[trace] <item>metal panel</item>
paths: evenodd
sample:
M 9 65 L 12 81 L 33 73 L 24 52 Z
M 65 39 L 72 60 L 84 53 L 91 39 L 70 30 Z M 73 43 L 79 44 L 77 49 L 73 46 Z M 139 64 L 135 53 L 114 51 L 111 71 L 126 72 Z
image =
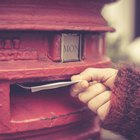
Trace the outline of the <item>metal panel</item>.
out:
M 61 50 L 61 61 L 64 62 L 80 61 L 81 59 L 81 49 L 82 51 L 81 46 L 82 46 L 81 43 L 81 35 L 79 34 L 72 34 L 68 33 L 70 34 L 62 34 Z

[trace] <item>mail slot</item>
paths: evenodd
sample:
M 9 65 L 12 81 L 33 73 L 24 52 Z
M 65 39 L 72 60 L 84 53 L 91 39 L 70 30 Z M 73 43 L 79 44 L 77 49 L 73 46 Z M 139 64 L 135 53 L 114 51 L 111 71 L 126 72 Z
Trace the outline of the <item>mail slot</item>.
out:
M 0 76 L 0 137 L 1 140 L 33 140 L 84 140 L 89 139 L 100 140 L 100 129 L 98 117 L 83 104 L 76 99 L 72 98 L 69 93 L 70 86 L 40 91 L 33 93 L 29 90 L 20 87 L 19 85 L 27 86 L 28 87 L 60 82 L 69 81 L 71 76 L 79 73 L 89 67 L 111 67 L 111 60 L 106 56 L 105 51 L 106 48 L 105 37 L 106 32 L 111 32 L 115 30 L 108 26 L 106 22 L 101 15 L 101 10 L 105 3 L 106 4 L 116 0 L 64 0 L 66 1 L 58 0 L 46 0 L 42 1 L 24 0 L 6 0 L 4 1 L 0 1 Z

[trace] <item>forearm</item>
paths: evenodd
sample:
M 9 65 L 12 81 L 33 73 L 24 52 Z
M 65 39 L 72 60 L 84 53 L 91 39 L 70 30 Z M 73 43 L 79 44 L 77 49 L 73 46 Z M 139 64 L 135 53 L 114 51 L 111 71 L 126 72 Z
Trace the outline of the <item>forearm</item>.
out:
M 107 129 L 111 130 L 120 134 L 128 138 L 129 139 L 134 139 L 136 140 L 140 138 L 140 114 L 140 73 L 135 70 L 130 69 L 132 68 L 124 67 L 126 68 L 121 68 L 118 73 L 113 90 L 112 96 L 111 99 L 111 106 L 110 111 L 108 115 L 105 119 L 103 123 L 103 127 Z

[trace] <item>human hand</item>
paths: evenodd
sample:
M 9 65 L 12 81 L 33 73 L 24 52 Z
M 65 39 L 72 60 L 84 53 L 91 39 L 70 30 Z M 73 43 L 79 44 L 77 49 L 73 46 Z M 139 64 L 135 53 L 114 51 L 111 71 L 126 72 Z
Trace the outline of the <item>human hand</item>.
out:
M 72 81 L 81 80 L 83 80 L 82 81 L 76 84 L 71 87 L 71 96 L 76 97 L 78 97 L 80 101 L 87 104 L 89 109 L 96 113 L 97 113 L 101 120 L 105 120 L 104 119 L 108 113 L 110 108 L 110 99 L 115 80 L 118 70 L 110 68 L 89 68 L 77 75 L 72 76 L 71 79 Z

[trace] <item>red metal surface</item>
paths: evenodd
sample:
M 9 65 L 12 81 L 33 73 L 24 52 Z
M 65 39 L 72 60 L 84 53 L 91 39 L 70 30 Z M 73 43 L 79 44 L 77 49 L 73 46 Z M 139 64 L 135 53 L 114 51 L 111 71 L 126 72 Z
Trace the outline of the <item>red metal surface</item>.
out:
M 95 121 L 94 122 L 90 120 L 90 121 L 85 120 L 87 121 L 78 122 L 73 124 L 67 125 L 65 125 L 58 127 L 46 129 L 30 131 L 27 131 L 23 133 L 19 133 L 7 135 L 1 135 L 0 138 L 2 140 L 21 140 L 21 138 L 27 140 L 85 140 L 89 139 L 98 140 L 100 139 L 100 128 L 98 124 L 98 118 L 93 120 Z
M 99 140 L 100 136 L 100 129 L 99 124 L 94 113 L 90 112 L 87 108 L 76 99 L 73 99 L 69 94 L 69 87 L 52 90 L 48 90 L 40 92 L 34 93 L 24 90 L 16 85 L 17 81 L 19 83 L 30 85 L 46 83 L 60 81 L 69 80 L 72 75 L 80 72 L 89 67 L 106 67 L 110 66 L 110 59 L 105 56 L 105 31 L 113 31 L 113 29 L 107 26 L 106 22 L 102 17 L 100 13 L 101 9 L 105 3 L 111 2 L 111 0 L 102 0 L 98 1 L 90 0 L 85 1 L 83 0 L 74 1 L 68 0 L 46 0 L 42 1 L 38 0 L 35 1 L 31 0 L 26 1 L 24 0 L 7 0 L 3 1 L 0 1 L 0 55 L 0 128 L 0 140 L 16 140 L 22 138 L 26 140 L 84 140 L 90 138 L 95 140 Z M 61 63 L 61 37 L 62 33 L 72 33 L 80 33 L 82 36 L 82 60 L 74 62 Z
M 0 29 L 9 30 L 41 30 L 46 31 L 44 30 L 57 31 L 68 30 L 89 31 L 114 31 L 114 29 L 108 26 L 106 22 L 103 18 L 100 13 L 102 8 L 105 3 L 107 3 L 115 1 L 115 0 L 83 0 L 50 0 L 43 0 L 45 1 L 35 0 L 37 1 L 29 0 L 25 1 L 23 0 L 17 1 L 19 0 L 6 0 L 4 1 L 0 1 L 0 12 L 1 10 L 0 17 L 1 20 L 0 25 Z

